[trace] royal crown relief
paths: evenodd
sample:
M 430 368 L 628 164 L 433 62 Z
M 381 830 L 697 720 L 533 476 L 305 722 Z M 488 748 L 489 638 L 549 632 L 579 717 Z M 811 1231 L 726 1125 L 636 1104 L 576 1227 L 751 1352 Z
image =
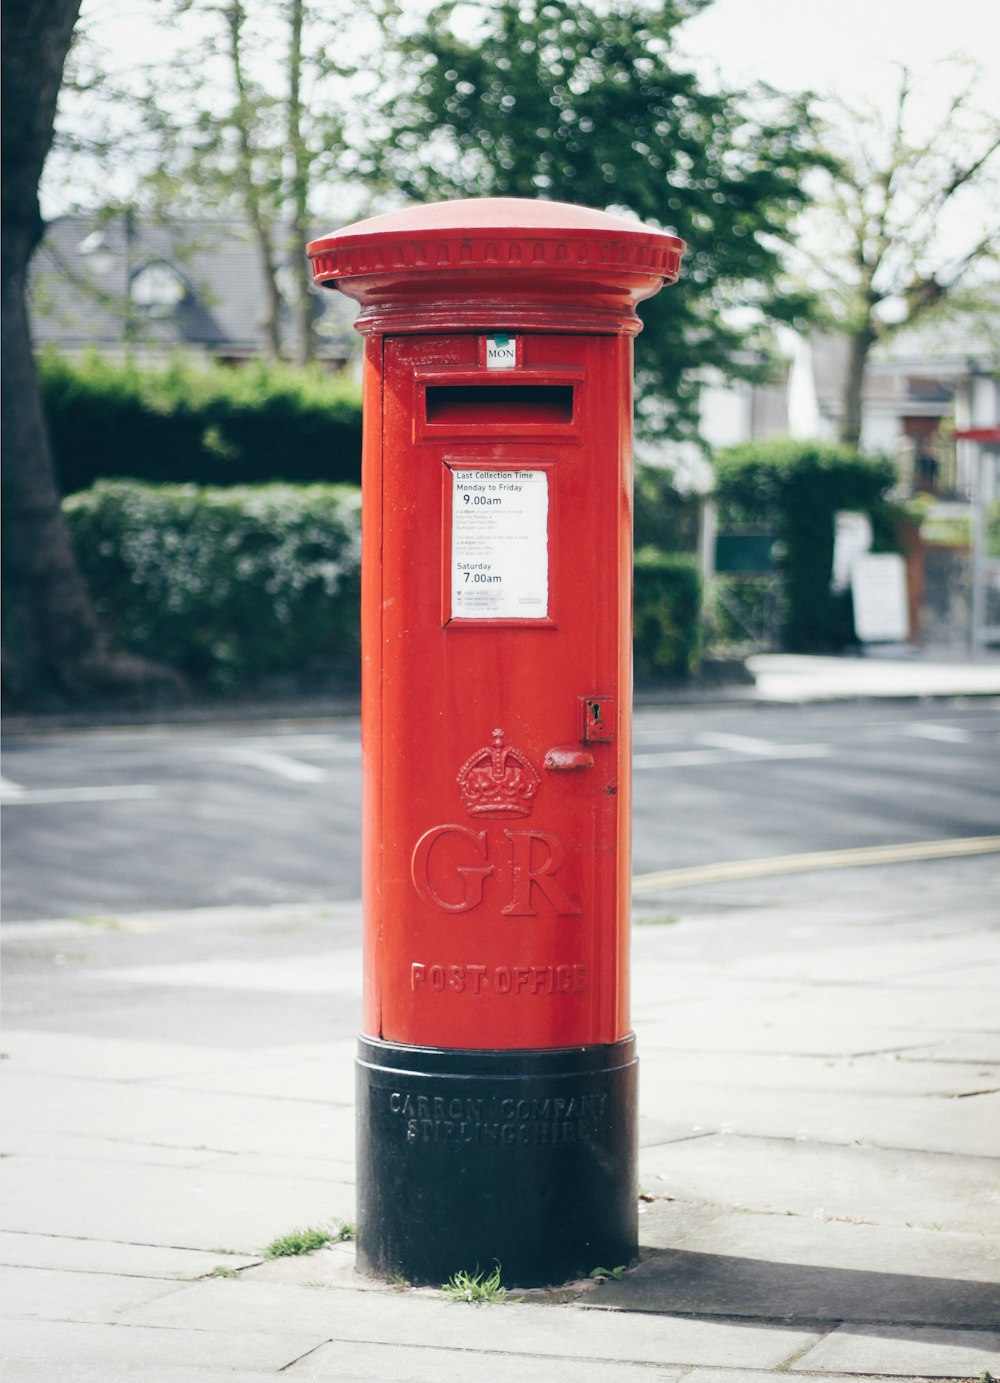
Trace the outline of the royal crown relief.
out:
M 530 815 L 534 798 L 540 783 L 539 775 L 523 752 L 516 748 L 504 746 L 504 732 L 498 728 L 493 731 L 491 745 L 475 752 L 460 769 L 457 779 L 463 803 L 469 815 L 476 817 L 521 817 Z
M 580 915 L 581 907 L 556 877 L 565 857 L 564 846 L 555 835 L 535 829 L 512 829 L 486 826 L 479 830 L 463 824 L 447 823 L 427 830 L 414 845 L 410 875 L 419 898 L 430 907 L 448 913 L 467 913 L 488 901 L 496 905 L 495 891 L 504 885 L 504 903 L 498 910 L 504 917 L 537 917 L 542 909 L 567 917 Z M 494 729 L 490 744 L 475 751 L 461 766 L 456 779 L 463 807 L 473 820 L 513 821 L 530 816 L 542 779 L 524 751 L 505 744 L 504 730 Z

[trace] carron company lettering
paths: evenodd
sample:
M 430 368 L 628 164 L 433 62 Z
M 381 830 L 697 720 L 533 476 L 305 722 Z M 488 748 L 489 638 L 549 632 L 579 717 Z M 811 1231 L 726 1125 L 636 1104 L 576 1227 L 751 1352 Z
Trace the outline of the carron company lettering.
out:
M 460 824 L 443 824 L 426 831 L 415 844 L 411 862 L 411 876 L 418 896 L 430 907 L 449 913 L 466 913 L 483 904 L 491 884 L 495 892 L 505 880 L 501 915 L 512 917 L 533 917 L 539 914 L 539 902 L 560 916 L 580 915 L 581 907 L 556 876 L 566 857 L 562 842 L 553 834 L 536 830 L 484 829 L 479 831 Z

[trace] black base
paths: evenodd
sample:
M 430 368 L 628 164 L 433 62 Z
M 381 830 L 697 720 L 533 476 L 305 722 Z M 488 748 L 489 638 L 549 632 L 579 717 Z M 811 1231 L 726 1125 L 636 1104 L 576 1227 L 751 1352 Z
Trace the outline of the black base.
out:
M 360 1038 L 358 1064 L 358 1267 L 364 1274 L 387 1279 L 399 1277 L 415 1285 L 444 1284 L 457 1270 L 492 1272 L 499 1263 L 504 1284 L 524 1287 L 552 1285 L 631 1262 L 637 1255 L 637 1064 L 632 1036 L 615 1044 L 554 1050 L 470 1051 L 414 1047 Z

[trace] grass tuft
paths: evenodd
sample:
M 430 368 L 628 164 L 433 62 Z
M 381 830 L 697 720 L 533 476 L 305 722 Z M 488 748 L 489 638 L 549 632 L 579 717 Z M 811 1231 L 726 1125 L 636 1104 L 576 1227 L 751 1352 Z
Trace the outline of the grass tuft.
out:
M 271 1259 L 286 1256 L 294 1256 L 312 1253 L 332 1243 L 352 1241 L 356 1236 L 355 1225 L 351 1222 L 337 1220 L 329 1227 L 315 1227 L 297 1228 L 271 1242 L 264 1250 L 264 1257 Z
M 501 1285 L 501 1268 L 498 1262 L 494 1271 L 488 1277 L 480 1270 L 472 1273 L 462 1270 L 455 1272 L 446 1284 L 441 1285 L 443 1293 L 452 1300 L 476 1304 L 495 1303 L 503 1301 L 507 1294 L 507 1288 Z

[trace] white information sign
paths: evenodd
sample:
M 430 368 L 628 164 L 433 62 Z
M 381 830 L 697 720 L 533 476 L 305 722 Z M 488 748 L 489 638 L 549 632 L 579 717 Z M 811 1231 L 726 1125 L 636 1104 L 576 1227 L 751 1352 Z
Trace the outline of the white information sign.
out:
M 516 369 L 517 359 L 516 337 L 499 334 L 486 338 L 486 369 Z
M 548 615 L 549 558 L 548 553 L 548 476 L 541 470 L 491 470 L 455 469 L 452 473 L 451 617 L 465 619 L 545 619 Z
M 903 557 L 893 554 L 868 554 L 855 557 L 852 565 L 851 576 L 855 632 L 861 642 L 905 642 L 909 636 L 909 623 L 905 565 Z

